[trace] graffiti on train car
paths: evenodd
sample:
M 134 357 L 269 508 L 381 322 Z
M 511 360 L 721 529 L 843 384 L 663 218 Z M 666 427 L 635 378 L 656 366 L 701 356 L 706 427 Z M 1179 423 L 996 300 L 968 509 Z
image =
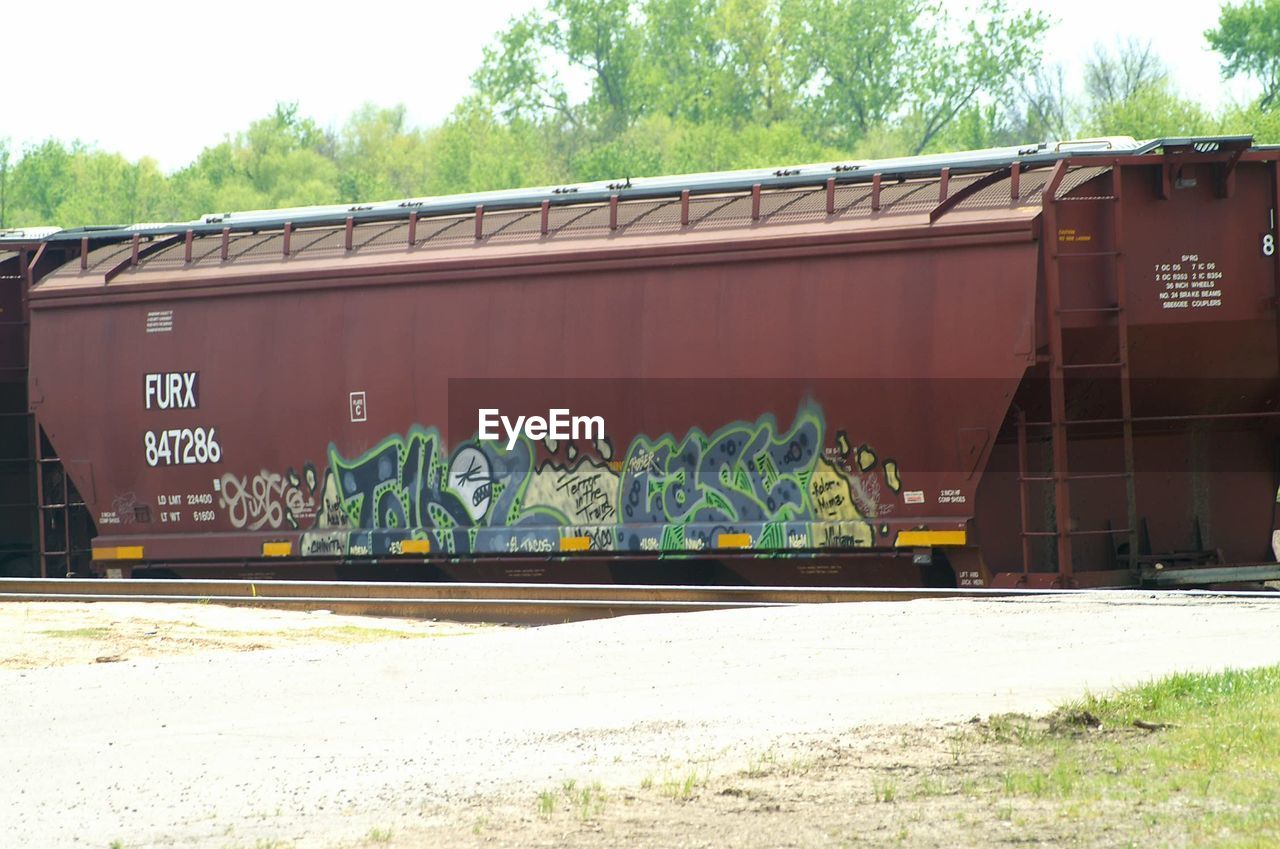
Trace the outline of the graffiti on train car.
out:
M 313 464 L 306 463 L 301 476 L 291 468 L 282 474 L 264 469 L 251 476 L 239 476 L 230 473 L 223 475 L 218 484 L 221 506 L 226 509 L 228 519 L 234 528 L 251 530 L 288 528 L 297 530 L 303 522 L 308 522 L 316 515 L 316 492 L 317 474 Z
M 852 444 L 843 429 L 830 434 L 820 407 L 807 402 L 783 428 L 773 415 L 728 423 L 709 434 L 696 428 L 682 435 L 634 438 L 618 458 L 608 437 L 586 441 L 532 440 L 524 436 L 511 441 L 470 440 L 449 450 L 437 428 L 415 426 L 406 433 L 391 435 L 360 455 L 348 458 L 333 444 L 322 480 L 308 463 L 303 473 L 224 475 L 220 501 L 235 528 L 304 529 L 301 552 L 313 556 L 375 555 L 398 552 L 406 539 L 425 540 L 431 551 L 443 553 L 544 553 L 579 549 L 666 552 L 721 548 L 723 539 L 750 540 L 745 547 L 767 550 L 831 546 L 866 547 L 875 544 L 877 519 L 892 511 L 902 484 L 895 460 L 880 460 L 870 446 Z

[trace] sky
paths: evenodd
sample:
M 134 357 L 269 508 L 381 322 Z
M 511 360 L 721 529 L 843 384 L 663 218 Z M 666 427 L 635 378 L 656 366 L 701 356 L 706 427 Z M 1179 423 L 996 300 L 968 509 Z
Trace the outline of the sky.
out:
M 336 128 L 362 103 L 405 104 L 412 124 L 428 127 L 442 122 L 469 89 L 469 75 L 480 62 L 483 49 L 511 16 L 542 5 L 544 0 L 411 0 L 407 2 L 311 0 L 305 3 L 282 0 L 223 0 L 210 4 L 139 0 L 111 3 L 66 0 L 52 5 L 20 3 L 5 11 L 8 109 L 0 120 L 0 135 L 16 150 L 47 138 L 77 139 L 134 159 L 149 155 L 167 172 L 189 163 L 204 147 L 270 113 L 277 102 L 298 102 L 301 113 Z M 1065 64 L 1069 80 L 1079 77 L 1084 60 L 1099 40 L 1108 45 L 1130 36 L 1151 40 L 1181 92 L 1213 107 L 1252 96 L 1252 86 L 1221 83 L 1216 55 L 1208 50 L 1201 33 L 1217 23 L 1217 0 L 1188 0 L 1175 6 L 1153 6 L 1121 0 L 1009 0 L 1011 7 L 1045 12 L 1056 21 L 1045 43 L 1046 60 Z M 943 0 L 950 11 L 962 13 L 965 3 Z

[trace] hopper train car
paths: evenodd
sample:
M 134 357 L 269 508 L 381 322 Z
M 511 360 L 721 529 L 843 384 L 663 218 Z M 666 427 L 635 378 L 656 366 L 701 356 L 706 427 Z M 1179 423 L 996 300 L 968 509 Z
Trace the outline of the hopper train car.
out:
M 1277 225 L 1280 151 L 1240 136 L 1139 141 L 1115 138 L 945 155 L 578 185 L 378 204 L 209 215 L 190 223 L 4 233 L 0 247 L 0 571 L 31 575 L 355 577 L 395 579 L 1085 587 L 1204 583 L 1277 578 L 1280 394 Z

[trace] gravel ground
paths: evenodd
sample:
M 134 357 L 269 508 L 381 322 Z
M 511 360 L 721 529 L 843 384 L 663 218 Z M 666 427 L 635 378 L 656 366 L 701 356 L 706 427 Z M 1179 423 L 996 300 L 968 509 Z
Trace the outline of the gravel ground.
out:
M 839 745 L 1004 711 L 1041 712 L 1070 697 L 1167 673 L 1280 662 L 1280 604 L 1135 594 L 1016 601 L 945 600 L 643 616 L 532 629 L 476 628 L 325 617 L 198 606 L 60 605 L 53 625 L 49 606 L 0 605 L 0 626 L 9 662 L 0 664 L 0 759 L 0 847 L 144 846 L 275 847 L 401 846 L 458 845 L 464 824 L 479 845 L 534 845 L 484 836 L 477 816 L 532 806 L 538 792 L 565 785 L 632 788 L 695 768 L 705 774 L 740 771 L 767 752 Z M 144 653 L 142 645 L 175 622 L 221 635 L 239 629 L 241 636 Z M 53 666 L 49 648 L 27 649 L 57 636 L 90 644 L 77 665 Z M 99 631 L 104 621 L 143 634 L 114 644 Z M 539 832 L 536 845 L 557 845 L 556 837 Z

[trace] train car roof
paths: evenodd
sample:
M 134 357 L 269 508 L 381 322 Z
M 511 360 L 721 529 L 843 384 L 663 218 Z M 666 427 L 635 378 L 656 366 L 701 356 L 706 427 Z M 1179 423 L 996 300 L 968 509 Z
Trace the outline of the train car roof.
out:
M 832 178 L 840 184 L 870 181 L 877 173 L 885 180 L 901 180 L 938 174 L 944 168 L 954 175 L 998 171 L 1018 162 L 1024 169 L 1048 165 L 1064 158 L 1148 154 L 1162 151 L 1190 149 L 1205 152 L 1254 148 L 1252 135 L 1165 138 L 1141 141 L 1125 136 L 1090 138 L 951 153 L 871 160 L 852 160 L 783 167 L 651 177 L 624 177 L 614 180 L 386 201 L 366 204 L 345 204 L 204 214 L 193 221 L 82 226 L 77 228 L 35 227 L 0 230 L 0 247 L 5 243 L 55 242 L 88 238 L 97 243 L 140 235 L 151 237 L 193 232 L 199 235 L 224 231 L 242 232 L 343 223 L 349 218 L 356 223 L 403 220 L 417 212 L 417 217 L 435 217 L 470 213 L 480 205 L 488 212 L 536 207 L 546 203 L 554 206 L 604 202 L 615 196 L 627 201 L 670 197 L 685 192 L 696 195 L 749 191 L 756 186 L 769 190 L 814 186 Z

